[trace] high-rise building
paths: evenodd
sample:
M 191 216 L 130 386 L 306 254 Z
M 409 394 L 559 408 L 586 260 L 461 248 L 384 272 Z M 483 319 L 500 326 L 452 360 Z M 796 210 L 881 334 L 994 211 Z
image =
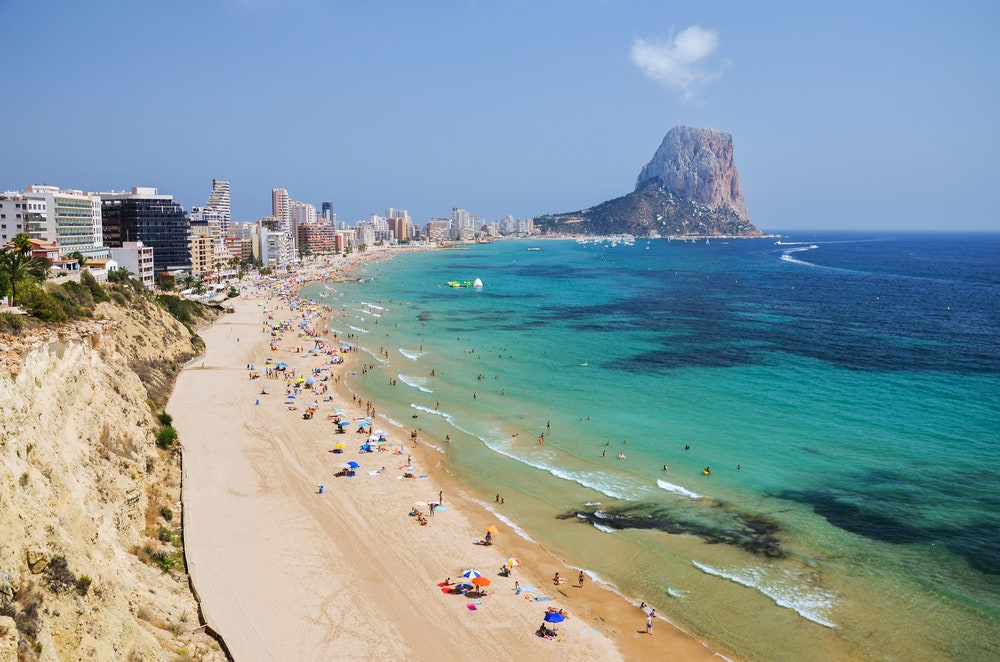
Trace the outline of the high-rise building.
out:
M 333 209 L 334 202 L 330 201 L 325 201 L 321 203 L 321 215 L 324 220 L 334 225 L 336 221 L 336 215 Z
M 224 235 L 228 234 L 231 221 L 230 190 L 230 182 L 213 179 L 213 187 L 205 208 L 214 212 L 218 215 L 219 220 L 220 232 Z
M 75 190 L 62 190 L 54 186 L 28 186 L 25 190 L 25 197 L 31 200 L 45 202 L 45 214 L 37 229 L 29 232 L 33 237 L 56 244 L 61 255 L 67 255 L 73 252 L 79 252 L 88 257 L 107 257 L 109 253 L 104 247 L 102 236 L 102 211 L 101 202 L 98 196 Z
M 156 188 L 134 187 L 130 193 L 118 192 L 100 193 L 105 246 L 120 247 L 127 242 L 140 242 L 153 249 L 155 272 L 175 270 L 189 270 L 191 266 L 188 238 L 190 223 L 185 210 L 168 195 L 159 195 Z
M 290 203 L 287 190 L 280 188 L 272 189 L 272 216 L 278 220 L 280 229 L 286 231 L 290 231 L 289 223 Z
M 453 208 L 451 219 L 452 223 L 451 228 L 451 235 L 453 239 L 466 238 L 472 234 L 472 223 L 471 216 L 467 210 L 459 208 Z

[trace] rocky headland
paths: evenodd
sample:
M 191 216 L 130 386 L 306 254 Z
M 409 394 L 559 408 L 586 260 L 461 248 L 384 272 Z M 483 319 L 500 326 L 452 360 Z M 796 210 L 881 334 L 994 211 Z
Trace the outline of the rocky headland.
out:
M 710 129 L 678 126 L 669 131 L 649 162 L 641 169 L 634 191 L 590 208 L 574 212 L 540 216 L 534 220 L 536 228 L 545 233 L 582 234 L 630 234 L 642 236 L 761 236 L 761 232 L 749 219 L 734 159 L 733 140 L 731 134 Z

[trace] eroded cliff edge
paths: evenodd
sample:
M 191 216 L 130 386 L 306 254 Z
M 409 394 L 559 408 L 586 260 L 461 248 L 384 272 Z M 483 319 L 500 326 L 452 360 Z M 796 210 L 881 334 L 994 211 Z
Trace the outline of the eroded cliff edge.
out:
M 163 423 L 157 416 L 183 363 L 201 353 L 200 338 L 153 301 L 140 297 L 124 306 L 111 302 L 97 304 L 92 319 L 44 329 L 20 337 L 0 336 L 0 635 L 0 660 L 171 660 L 178 659 L 225 660 L 219 645 L 200 629 L 198 607 L 187 582 L 181 549 L 179 448 L 159 449 L 154 440 Z

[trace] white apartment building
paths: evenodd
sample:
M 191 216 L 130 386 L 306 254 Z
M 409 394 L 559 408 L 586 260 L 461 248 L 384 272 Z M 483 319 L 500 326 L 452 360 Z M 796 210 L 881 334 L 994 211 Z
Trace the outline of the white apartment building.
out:
M 451 219 L 451 236 L 453 239 L 466 238 L 472 233 L 468 230 L 472 229 L 472 218 L 467 210 L 458 208 L 453 208 Z
M 40 227 L 46 214 L 46 201 L 26 198 L 21 192 L 8 191 L 0 194 L 0 246 L 5 245 L 17 235 L 23 233 L 31 235 L 32 227 Z
M 56 244 L 61 255 L 66 255 L 78 251 L 88 257 L 106 257 L 110 254 L 103 245 L 102 230 L 101 197 L 77 190 L 62 190 L 55 186 L 33 185 L 25 188 L 25 197 L 45 203 L 45 214 L 36 233 L 32 233 L 33 237 Z
M 148 289 L 152 290 L 155 283 L 154 273 L 153 248 L 146 246 L 141 242 L 123 242 L 122 248 L 109 248 L 113 260 L 122 268 L 126 268 Z

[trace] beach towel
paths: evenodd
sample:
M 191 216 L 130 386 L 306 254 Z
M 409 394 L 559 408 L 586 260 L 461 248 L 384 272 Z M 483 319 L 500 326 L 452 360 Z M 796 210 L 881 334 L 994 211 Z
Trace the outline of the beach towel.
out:
M 540 597 L 535 597 L 532 599 L 536 602 L 551 601 L 552 599 L 551 597 L 547 596 L 538 596 Z
M 477 608 L 475 604 L 469 603 L 468 605 L 467 603 L 467 607 L 470 611 L 474 611 L 478 609 Z

